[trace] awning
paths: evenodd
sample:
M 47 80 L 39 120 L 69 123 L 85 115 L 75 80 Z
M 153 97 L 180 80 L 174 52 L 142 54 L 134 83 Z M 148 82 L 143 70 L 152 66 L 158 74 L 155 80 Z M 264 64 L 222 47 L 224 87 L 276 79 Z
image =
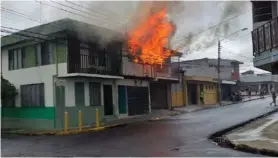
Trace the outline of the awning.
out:
M 230 84 L 235 85 L 237 83 L 234 81 L 222 80 L 222 84 Z
M 211 77 L 207 77 L 195 76 L 184 76 L 185 80 L 190 81 L 196 81 L 211 82 L 217 82 L 217 80 L 215 80 L 215 79 Z
M 178 78 L 174 78 L 162 77 L 156 77 L 155 80 L 156 81 L 169 82 L 167 83 L 171 82 L 174 83 L 178 83 L 179 81 L 179 79 Z
M 103 75 L 99 74 L 95 74 L 79 73 L 69 73 L 71 74 L 61 75 L 57 76 L 60 78 L 76 77 L 89 77 L 98 78 L 113 79 L 124 79 L 124 77 L 119 76 Z

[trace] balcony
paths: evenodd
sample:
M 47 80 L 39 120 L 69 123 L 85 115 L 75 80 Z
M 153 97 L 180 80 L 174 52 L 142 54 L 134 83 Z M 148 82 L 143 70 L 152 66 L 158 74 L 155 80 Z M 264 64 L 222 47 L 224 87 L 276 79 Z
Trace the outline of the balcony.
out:
M 156 79 L 171 80 L 175 80 L 175 81 L 179 79 L 179 74 L 178 70 L 176 71 L 172 69 L 171 64 L 165 64 L 161 66 L 157 66 L 155 67 L 156 71 L 155 77 Z
M 171 68 L 171 64 L 166 64 L 162 66 L 146 65 L 138 63 L 135 63 L 126 57 L 123 57 L 123 67 L 122 65 L 123 71 L 123 75 L 127 77 L 134 77 L 143 78 L 165 80 L 178 80 L 179 78 L 179 74 L 178 72 L 174 72 Z
M 266 51 L 273 51 L 271 50 L 278 47 L 278 17 L 275 18 L 269 21 L 263 25 L 252 31 L 253 50 L 253 55 L 256 56 L 260 56 L 260 54 Z
M 97 55 L 93 55 L 81 54 L 78 56 L 73 57 L 75 58 L 70 58 L 69 62 L 68 63 L 68 73 L 77 73 L 96 74 L 103 75 L 120 76 L 121 74 L 121 62 L 118 58 L 107 55 L 109 54 Z
M 268 71 L 273 72 L 278 73 L 275 69 L 276 68 L 275 63 L 277 63 L 278 59 L 278 17 L 277 17 L 257 28 L 252 31 L 253 49 L 253 55 L 254 57 L 253 62 L 255 67 Z

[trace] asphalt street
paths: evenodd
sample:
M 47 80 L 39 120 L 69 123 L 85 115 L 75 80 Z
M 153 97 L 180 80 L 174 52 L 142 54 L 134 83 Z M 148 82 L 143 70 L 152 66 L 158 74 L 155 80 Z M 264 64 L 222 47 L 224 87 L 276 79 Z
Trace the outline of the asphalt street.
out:
M 176 116 L 166 120 L 138 123 L 106 130 L 99 132 L 94 132 L 76 135 L 62 136 L 2 136 L 1 146 L 2 150 L 2 156 L 12 156 L 16 157 L 21 156 L 75 156 L 82 157 L 89 156 L 93 157 L 100 156 L 135 156 L 139 157 L 144 156 L 155 156 L 159 157 L 176 156 L 219 156 L 223 157 L 228 156 L 260 156 L 220 147 L 208 140 L 208 136 L 218 131 L 229 127 L 276 109 L 268 104 L 272 101 L 268 98 L 232 105 L 216 108 L 199 111 Z

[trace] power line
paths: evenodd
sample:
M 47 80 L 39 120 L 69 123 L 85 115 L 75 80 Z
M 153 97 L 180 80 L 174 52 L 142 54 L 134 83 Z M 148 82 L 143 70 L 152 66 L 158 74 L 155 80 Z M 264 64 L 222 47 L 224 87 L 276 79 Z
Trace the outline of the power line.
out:
M 17 16 L 22 17 L 26 19 L 28 19 L 32 21 L 34 21 L 40 23 L 41 23 L 41 21 L 31 18 L 28 16 L 22 13 L 9 9 L 7 9 L 3 7 L 1 7 L 1 11 L 2 10 L 6 12 Z M 63 30 L 67 30 L 72 31 L 72 30 L 67 28 L 61 27 L 61 26 L 54 23 L 50 22 L 44 20 L 47 24 L 57 27 Z M 45 36 L 50 36 L 48 35 L 37 33 L 38 34 Z M 25 30 L 24 30 L 16 29 L 22 31 L 27 31 Z M 13 29 L 15 29 L 14 27 Z M 32 33 L 34 33 L 33 31 Z
M 84 5 L 77 4 L 67 0 L 64 1 L 73 5 L 78 6 L 82 8 L 86 9 L 90 11 L 104 16 L 104 17 L 106 20 L 108 15 L 105 14 L 98 11 L 92 9 L 84 6 Z M 115 15 L 115 13 L 112 14 Z M 81 3 L 80 1 L 79 3 Z M 83 2 L 82 4 L 84 4 Z
M 244 34 L 245 35 L 235 37 L 235 38 L 239 38 L 246 37 L 248 35 L 252 36 L 251 35 L 249 31 L 248 33 Z M 232 40 L 225 40 L 222 42 L 220 43 L 225 43 L 234 42 L 235 40 L 236 39 Z
M 215 25 L 211 26 L 208 28 L 195 34 L 192 36 L 190 37 L 196 36 L 204 32 L 206 32 L 206 31 L 219 26 L 220 25 L 221 25 L 229 21 L 238 17 L 247 13 L 251 11 L 252 10 L 247 10 L 247 11 L 232 17 L 226 20 Z M 177 43 L 179 44 L 183 42 L 185 41 L 181 41 L 179 42 Z M 182 36 L 179 38 L 183 38 L 187 36 Z M 186 39 L 188 39 L 187 37 Z
M 34 21 L 40 23 L 42 22 L 39 20 L 34 19 L 27 15 L 17 11 L 10 9 L 4 8 L 6 7 L 1 7 L 1 11 L 2 10 L 6 12 L 17 16 L 22 17 L 26 19 L 30 19 L 28 20 Z M 66 29 L 68 28 L 64 28 L 60 26 L 50 22 L 49 24 L 49 22 L 44 20 L 47 24 L 55 26 L 62 29 Z
M 245 58 L 249 60 L 253 60 L 251 59 L 249 59 L 251 58 L 237 53 L 235 53 L 228 49 L 222 46 L 221 48 L 225 50 L 226 50 L 226 52 L 240 56 Z
M 9 33 L 21 36 L 25 37 L 29 37 L 30 38 L 39 40 L 43 41 L 47 40 L 39 37 L 36 37 L 29 35 L 24 34 L 16 32 L 14 32 L 4 29 L 1 28 L 1 32 L 5 33 Z
M 88 17 L 78 13 L 65 9 L 61 8 L 57 6 L 51 5 L 47 3 L 44 3 L 40 1 L 35 0 L 36 2 L 46 5 L 50 6 L 59 10 L 63 10 L 62 11 L 70 13 L 84 18 L 91 19 L 92 19 L 92 17 Z M 75 10 L 86 13 L 91 15 L 93 14 L 91 14 L 87 12 L 82 11 L 78 9 L 65 5 L 57 2 L 51 1 L 51 2 L 61 5 L 65 7 L 70 8 L 74 10 Z M 95 17 L 95 15 L 93 15 L 95 18 L 99 18 L 103 20 L 107 20 L 108 19 L 104 19 L 99 17 Z M 115 27 L 120 28 L 118 25 Z M 111 23 L 109 24 L 114 24 L 115 26 L 115 23 Z
M 52 39 L 52 36 L 47 35 L 43 34 L 30 31 L 17 29 L 15 28 L 3 26 L 0 26 L 5 29 L 9 29 L 14 30 L 21 31 L 33 34 L 46 37 L 48 38 L 51 37 Z

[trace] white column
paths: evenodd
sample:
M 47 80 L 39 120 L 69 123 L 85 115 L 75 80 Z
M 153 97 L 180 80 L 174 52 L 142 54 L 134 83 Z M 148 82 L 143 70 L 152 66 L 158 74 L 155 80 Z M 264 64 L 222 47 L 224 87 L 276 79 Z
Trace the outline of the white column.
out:
M 114 80 L 112 85 L 112 89 L 113 93 L 112 92 L 113 96 L 113 101 L 114 115 L 118 116 L 119 118 L 119 110 L 118 106 L 119 108 L 118 103 L 118 87 L 116 83 L 116 80 Z
M 150 89 L 150 82 L 148 82 L 148 89 L 149 103 L 149 113 L 151 113 L 151 102 Z

